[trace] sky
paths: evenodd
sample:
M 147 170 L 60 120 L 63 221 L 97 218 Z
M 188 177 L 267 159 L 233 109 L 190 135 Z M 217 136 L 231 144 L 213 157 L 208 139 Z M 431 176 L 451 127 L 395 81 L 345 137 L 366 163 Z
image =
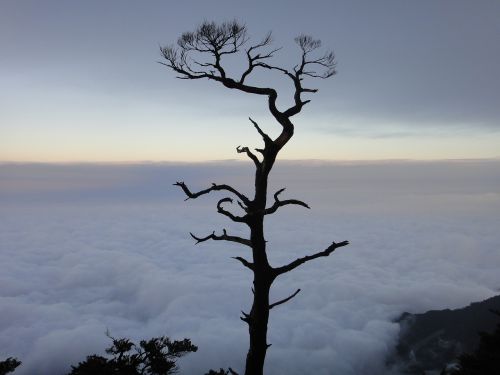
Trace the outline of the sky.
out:
M 248 343 L 247 327 L 239 318 L 241 310 L 247 311 L 251 303 L 251 273 L 230 257 L 248 255 L 248 249 L 237 244 L 208 242 L 196 246 L 188 232 L 202 236 L 226 228 L 228 233 L 248 237 L 247 230 L 215 212 L 218 196 L 206 196 L 184 202 L 185 195 L 171 182 L 184 179 L 193 190 L 209 186 L 212 181 L 230 183 L 245 193 L 251 186 L 252 168 L 249 163 L 227 161 L 207 163 L 91 164 L 2 164 L 0 173 L 0 358 L 15 356 L 24 362 L 15 375 L 63 374 L 89 354 L 102 354 L 110 343 L 104 332 L 137 340 L 166 335 L 174 339 L 190 338 L 200 349 L 179 362 L 182 375 L 204 374 L 211 368 L 243 369 Z M 355 375 L 399 375 L 398 368 L 386 368 L 386 360 L 394 351 L 400 327 L 393 321 L 404 311 L 419 313 L 433 309 L 458 308 L 500 293 L 500 277 L 498 272 L 500 233 L 500 160 L 465 161 L 278 162 L 270 182 L 271 191 L 287 187 L 282 197 L 302 199 L 312 208 L 286 207 L 266 219 L 266 237 L 270 262 L 275 267 L 323 249 L 333 241 L 350 240 L 350 245 L 336 250 L 330 257 L 311 261 L 273 283 L 271 301 L 279 300 L 302 288 L 295 298 L 271 311 L 268 340 L 271 344 L 266 361 L 266 373 L 276 375 L 330 374 Z
M 269 31 L 273 31 L 275 47 L 283 47 L 276 56 L 275 64 L 291 68 L 298 59 L 298 50 L 292 39 L 302 32 L 321 39 L 325 50 L 332 49 L 336 54 L 338 74 L 330 80 L 307 82 L 320 90 L 295 120 L 296 136 L 282 153 L 284 159 L 369 160 L 378 159 L 445 159 L 498 158 L 500 141 L 500 76 L 497 71 L 500 64 L 500 2 L 493 0 L 358 1 L 239 1 L 107 1 L 5 0 L 0 2 L 0 161 L 70 162 L 75 161 L 194 161 L 239 159 L 234 149 L 237 145 L 260 146 L 260 140 L 247 119 L 249 115 L 272 135 L 280 130 L 267 113 L 265 99 L 228 91 L 211 82 L 177 80 L 174 74 L 160 64 L 159 46 L 175 43 L 182 32 L 195 29 L 203 20 L 222 21 L 236 19 L 247 25 L 252 40 L 258 41 Z M 291 88 L 281 76 L 271 75 L 265 80 L 278 89 L 282 108 L 290 102 Z

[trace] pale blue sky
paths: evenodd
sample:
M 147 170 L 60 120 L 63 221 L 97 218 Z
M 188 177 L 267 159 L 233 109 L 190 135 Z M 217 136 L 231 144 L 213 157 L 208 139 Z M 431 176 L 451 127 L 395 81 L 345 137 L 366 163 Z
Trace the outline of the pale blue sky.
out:
M 335 50 L 338 63 L 338 75 L 329 80 L 308 84 L 320 88 L 320 92 L 311 97 L 312 101 L 296 119 L 296 135 L 283 154 L 284 158 L 297 159 L 488 158 L 500 156 L 500 74 L 500 2 L 492 0 L 344 1 L 193 1 L 46 1 L 5 0 L 0 3 L 0 161 L 130 161 L 153 160 L 205 160 L 238 158 L 233 148 L 242 143 L 256 148 L 260 141 L 246 118 L 252 116 L 273 135 L 279 129 L 267 114 L 264 99 L 228 91 L 210 82 L 177 81 L 173 74 L 157 63 L 160 58 L 158 46 L 173 43 L 182 32 L 193 29 L 204 19 L 220 21 L 236 18 L 247 25 L 251 35 L 258 39 L 271 29 L 274 33 L 275 45 L 284 47 L 275 63 L 293 66 L 297 54 L 292 38 L 302 32 L 322 39 L 324 47 Z M 279 76 L 268 81 L 282 90 L 283 106 L 290 91 Z

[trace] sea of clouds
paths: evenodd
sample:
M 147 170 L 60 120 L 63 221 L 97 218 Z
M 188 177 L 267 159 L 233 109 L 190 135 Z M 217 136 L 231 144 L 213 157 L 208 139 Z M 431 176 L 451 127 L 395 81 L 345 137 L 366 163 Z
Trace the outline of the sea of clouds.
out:
M 234 224 L 216 213 L 215 201 L 223 195 L 206 196 L 184 202 L 185 195 L 171 183 L 182 179 L 194 190 L 205 188 L 214 182 L 231 184 L 250 195 L 253 174 L 250 164 L 230 161 L 194 164 L 80 165 L 0 164 L 0 360 L 14 355 L 24 362 L 15 374 L 63 374 L 87 355 L 102 352 L 110 343 L 105 333 L 108 329 L 113 336 L 140 339 L 168 334 L 173 339 L 190 338 L 200 349 L 179 362 L 182 374 L 203 374 L 211 368 L 230 367 L 242 370 L 248 343 L 247 326 L 239 320 L 240 310 L 248 311 L 251 303 L 251 274 L 231 256 L 249 256 L 248 248 L 236 244 L 216 242 L 195 245 L 188 232 L 202 236 L 226 228 L 230 234 L 247 235 L 245 228 Z M 479 161 L 326 163 L 322 162 L 278 162 L 270 183 L 273 190 L 287 186 L 282 198 L 297 198 L 309 203 L 312 210 L 288 205 L 266 219 L 269 256 L 273 265 L 280 265 L 304 255 L 325 249 L 333 241 L 349 240 L 351 245 L 339 249 L 329 257 L 312 261 L 276 281 L 271 298 L 280 300 L 299 288 L 303 289 L 294 299 L 271 312 L 266 373 L 276 375 L 314 374 L 371 375 L 387 374 L 386 359 L 395 348 L 399 327 L 392 321 L 404 311 L 421 312 L 431 309 L 456 308 L 500 293 L 500 160 Z

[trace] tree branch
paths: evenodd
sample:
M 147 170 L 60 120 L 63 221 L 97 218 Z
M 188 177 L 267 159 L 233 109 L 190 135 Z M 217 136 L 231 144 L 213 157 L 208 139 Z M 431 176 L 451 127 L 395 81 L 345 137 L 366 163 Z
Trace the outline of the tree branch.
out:
M 254 269 L 254 264 L 241 257 L 237 256 L 239 257 L 231 257 L 234 259 L 239 261 L 246 267 L 253 271 Z
M 269 32 L 263 40 L 259 43 L 250 47 L 246 52 L 248 63 L 248 67 L 243 73 L 239 81 L 241 83 L 243 83 L 248 75 L 252 72 L 255 67 L 260 64 L 256 62 L 266 59 L 271 58 L 280 48 L 275 49 L 267 53 L 263 54 L 257 53 L 256 55 L 252 55 L 252 51 L 253 52 L 265 46 L 269 45 L 272 41 L 271 32 Z
M 249 119 L 252 123 L 256 129 L 257 131 L 261 136 L 262 137 L 265 144 L 267 147 L 267 145 L 272 143 L 272 139 L 265 133 L 253 119 L 249 117 Z
M 250 324 L 251 318 L 251 316 L 247 313 L 246 313 L 243 311 L 241 311 L 241 312 L 243 316 L 239 318 L 243 321 L 249 324 Z
M 228 235 L 226 229 L 223 229 L 223 234 L 219 236 L 215 234 L 215 230 L 210 235 L 203 237 L 198 237 L 194 235 L 194 234 L 190 232 L 191 237 L 196 240 L 196 244 L 210 240 L 235 242 L 238 243 L 251 247 L 251 242 L 249 239 L 241 238 L 242 237 Z
M 249 158 L 253 161 L 257 168 L 259 168 L 261 167 L 261 163 L 257 156 L 250 151 L 248 147 L 244 147 L 238 146 L 236 148 L 237 153 L 246 153 Z
M 182 188 L 187 197 L 185 200 L 194 199 L 202 195 L 207 194 L 213 191 L 228 191 L 232 193 L 238 197 L 242 201 L 247 205 L 251 202 L 246 196 L 227 184 L 223 184 L 219 185 L 214 183 L 213 182 L 211 187 L 194 193 L 191 192 L 184 182 L 180 181 L 182 182 L 177 182 L 172 185 L 177 186 Z
M 247 49 L 247 55 L 249 67 L 238 80 L 227 77 L 221 63 L 222 55 L 238 52 L 247 40 L 245 27 L 235 21 L 218 25 L 212 22 L 205 22 L 194 32 L 184 33 L 178 41 L 178 47 L 168 46 L 159 48 L 166 62 L 160 63 L 179 74 L 178 78 L 185 79 L 200 79 L 204 78 L 216 81 L 231 89 L 236 89 L 248 93 L 268 96 L 268 106 L 270 111 L 280 124 L 284 126 L 282 114 L 276 107 L 277 92 L 274 88 L 251 86 L 244 83 L 245 79 L 262 60 L 271 58 L 277 49 L 267 53 L 252 55 L 256 50 L 267 45 L 271 42 L 270 33 L 262 42 Z M 198 61 L 200 70 L 192 69 L 193 62 L 197 59 L 189 59 L 192 51 L 213 56 L 213 62 Z
M 274 270 L 276 276 L 286 273 L 311 260 L 321 257 L 326 257 L 330 255 L 336 249 L 347 245 L 350 243 L 347 241 L 343 241 L 339 243 L 333 242 L 328 248 L 323 251 L 297 259 L 294 261 L 284 266 L 276 268 Z
M 273 143 L 280 149 L 285 145 L 293 134 L 294 127 L 289 118 L 299 113 L 304 105 L 310 101 L 300 99 L 303 92 L 312 93 L 318 90 L 302 88 L 302 77 L 327 78 L 335 74 L 335 58 L 333 52 L 329 52 L 318 58 L 309 59 L 309 54 L 321 46 L 321 42 L 306 35 L 301 35 L 294 39 L 302 51 L 301 63 L 293 67 L 293 71 L 266 63 L 265 60 L 272 58 L 279 48 L 259 54 L 258 50 L 271 44 L 271 37 L 270 33 L 260 42 L 245 50 L 248 66 L 239 79 L 229 78 L 222 66 L 221 59 L 223 55 L 237 53 L 248 40 L 246 27 L 236 21 L 226 22 L 219 25 L 205 21 L 193 32 L 184 33 L 178 41 L 178 47 L 170 46 L 159 48 L 166 62 L 161 63 L 179 74 L 178 78 L 185 79 L 200 79 L 204 78 L 216 81 L 228 88 L 248 93 L 267 96 L 269 109 L 272 115 L 283 128 L 282 134 Z M 295 87 L 294 105 L 282 112 L 278 110 L 276 104 L 278 93 L 274 88 L 253 86 L 245 84 L 245 80 L 253 71 L 257 67 L 280 71 L 292 79 Z M 213 58 L 211 62 L 198 61 L 190 56 L 191 52 L 207 54 Z M 192 64 L 197 65 L 200 69 L 193 69 Z M 313 69 L 317 67 L 322 68 L 319 72 Z M 307 66 L 313 68 L 306 71 Z
M 309 36 L 305 35 L 301 35 L 294 39 L 301 49 L 302 53 L 301 63 L 294 68 L 293 73 L 286 69 L 264 63 L 259 63 L 259 66 L 272 70 L 280 71 L 292 79 L 295 87 L 295 91 L 294 98 L 295 104 L 283 112 L 284 116 L 289 117 L 293 116 L 300 112 L 303 106 L 309 102 L 309 100 L 302 101 L 300 94 L 304 92 L 313 93 L 317 92 L 317 89 L 308 89 L 302 87 L 303 76 L 326 79 L 332 76 L 336 73 L 335 69 L 336 65 L 335 57 L 333 52 L 327 52 L 321 57 L 314 59 L 309 59 L 309 54 L 321 46 L 320 40 L 316 40 Z M 322 73 L 315 70 L 305 71 L 306 66 L 315 66 L 325 69 Z
M 269 305 L 269 310 L 270 310 L 275 307 L 279 305 L 283 304 L 287 302 L 296 296 L 301 290 L 299 287 L 293 294 L 288 297 L 278 301 Z
M 233 221 L 246 223 L 247 219 L 246 215 L 242 217 L 238 216 L 236 216 L 230 212 L 224 209 L 222 206 L 223 203 L 228 202 L 233 203 L 232 199 L 228 197 L 219 200 L 217 204 L 217 211 L 221 214 L 228 217 Z
M 286 188 L 279 189 L 274 195 L 275 202 L 272 206 L 266 209 L 265 208 L 264 214 L 271 214 L 277 211 L 279 207 L 292 204 L 299 205 L 306 208 L 310 209 L 310 207 L 305 203 L 299 200 L 293 199 L 286 200 L 280 201 L 278 197 L 285 189 Z

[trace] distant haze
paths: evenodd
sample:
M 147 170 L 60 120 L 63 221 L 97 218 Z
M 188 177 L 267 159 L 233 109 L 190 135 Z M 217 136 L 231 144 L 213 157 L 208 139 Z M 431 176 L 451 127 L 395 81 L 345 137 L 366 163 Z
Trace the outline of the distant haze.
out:
M 113 336 L 137 339 L 161 335 L 191 338 L 200 350 L 180 362 L 182 374 L 203 374 L 211 368 L 230 367 L 241 370 L 247 348 L 247 327 L 239 319 L 240 311 L 249 309 L 251 274 L 229 257 L 248 255 L 246 248 L 220 243 L 195 244 L 187 232 L 203 235 L 224 229 L 246 237 L 245 227 L 231 225 L 215 210 L 215 196 L 184 202 L 184 195 L 171 184 L 182 179 L 194 189 L 206 187 L 212 182 L 228 182 L 250 193 L 252 167 L 244 162 L 195 163 L 155 163 L 131 165 L 82 164 L 78 165 L 20 164 L 0 164 L 0 317 L 0 358 L 14 355 L 24 362 L 16 374 L 62 374 L 87 355 L 101 352 L 110 343 L 104 334 L 108 328 Z M 285 207 L 266 221 L 270 260 L 274 266 L 325 248 L 332 241 L 350 240 L 351 244 L 323 259 L 311 262 L 276 283 L 271 299 L 281 299 L 300 287 L 303 291 L 292 301 L 272 311 L 269 335 L 270 344 L 266 372 L 275 375 L 331 374 L 354 375 L 379 375 L 391 373 L 385 366 L 385 357 L 394 350 L 399 326 L 392 322 L 402 311 L 421 312 L 428 310 L 460 307 L 499 293 L 500 161 L 496 160 L 442 162 L 368 162 L 364 163 L 278 162 L 270 189 L 287 188 L 282 197 L 303 199 L 313 208 Z

